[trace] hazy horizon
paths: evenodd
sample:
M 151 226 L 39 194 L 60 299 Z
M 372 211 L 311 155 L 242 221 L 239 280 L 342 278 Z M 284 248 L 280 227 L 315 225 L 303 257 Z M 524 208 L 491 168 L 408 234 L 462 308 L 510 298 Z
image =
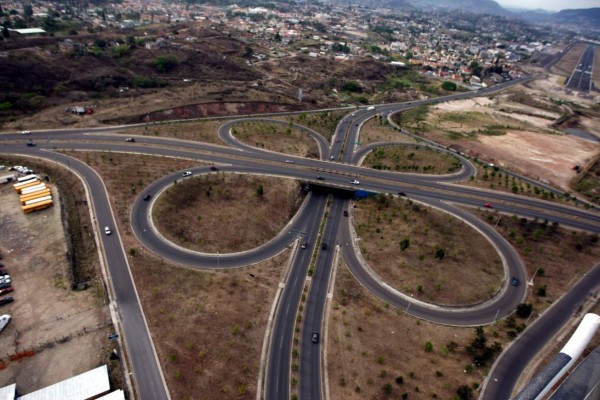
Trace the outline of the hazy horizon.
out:
M 505 7 L 523 9 L 542 9 L 550 11 L 559 11 L 565 9 L 580 9 L 600 7 L 600 3 L 599 0 L 496 0 L 501 6 Z

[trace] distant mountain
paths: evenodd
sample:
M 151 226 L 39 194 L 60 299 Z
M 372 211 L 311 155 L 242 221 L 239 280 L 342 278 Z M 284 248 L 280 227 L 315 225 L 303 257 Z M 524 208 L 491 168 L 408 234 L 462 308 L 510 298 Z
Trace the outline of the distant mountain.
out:
M 551 21 L 558 24 L 571 25 L 582 25 L 595 26 L 596 28 L 600 27 L 600 6 L 599 8 L 579 9 L 574 9 L 564 10 L 551 15 Z
M 488 14 L 506 16 L 512 16 L 512 13 L 501 6 L 495 1 L 491 0 L 406 0 L 412 5 L 417 8 L 428 10 L 436 9 L 449 10 L 460 10 L 483 14 Z

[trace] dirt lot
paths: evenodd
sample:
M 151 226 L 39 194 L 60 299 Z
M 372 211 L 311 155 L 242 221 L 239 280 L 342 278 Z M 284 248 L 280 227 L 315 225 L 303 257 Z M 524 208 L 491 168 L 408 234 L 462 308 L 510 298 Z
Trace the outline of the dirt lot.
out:
M 378 197 L 355 202 L 352 214 L 360 241 L 361 252 L 374 271 L 393 287 L 424 301 L 440 304 L 472 304 L 486 300 L 499 290 L 504 274 L 500 258 L 491 244 L 475 230 L 455 218 L 434 209 L 417 204 L 404 198 L 377 196 Z M 437 254 L 440 249 L 443 253 Z
M 466 348 L 476 336 L 474 328 L 457 328 L 437 325 L 416 319 L 378 300 L 357 283 L 342 262 L 338 268 L 328 333 L 328 377 L 332 399 L 429 399 L 434 398 L 451 399 L 461 385 L 468 385 L 477 399 L 475 390 L 484 380 L 494 360 L 481 367 L 475 366 Z M 503 218 L 499 225 L 500 231 L 518 249 L 526 264 L 530 277 L 536 268 L 544 268 L 543 274 L 538 272 L 526 302 L 533 304 L 533 318 L 529 321 L 518 317 L 506 319 L 484 329 L 488 347 L 497 342 L 504 348 L 530 322 L 554 301 L 584 273 L 600 260 L 600 246 L 597 237 L 539 223 Z M 481 218 L 486 219 L 486 212 L 481 212 Z M 452 351 L 453 341 L 457 348 Z M 378 241 L 380 247 L 384 242 Z
M 218 173 L 184 180 L 168 189 L 158 200 L 153 211 L 153 216 L 157 229 L 168 239 L 180 245 L 194 250 L 212 253 L 219 251 L 224 253 L 248 250 L 263 244 L 277 235 L 299 208 L 303 199 L 302 191 L 297 181 L 279 178 Z M 247 207 L 250 202 L 253 207 Z
M 548 96 L 529 90 L 513 89 L 490 99 L 473 99 L 441 104 L 431 107 L 424 121 L 411 123 L 408 127 L 431 139 L 449 145 L 466 153 L 494 164 L 507 167 L 534 178 L 542 178 L 567 191 L 570 190 L 569 185 L 576 173 L 572 168 L 576 165 L 584 166 L 593 160 L 600 151 L 600 144 L 567 135 L 560 135 L 551 126 L 555 119 L 559 117 L 565 106 L 550 101 Z
M 98 281 L 92 283 L 97 287 L 84 291 L 72 291 L 70 287 L 64 230 L 61 223 L 60 200 L 56 187 L 51 185 L 55 205 L 48 209 L 28 214 L 22 212 L 17 195 L 11 185 L 0 185 L 0 202 L 3 206 L 0 215 L 0 226 L 3 233 L 0 237 L 0 250 L 3 256 L 2 260 L 13 281 L 14 292 L 1 297 L 12 296 L 16 301 L 3 307 L 2 313 L 12 314 L 12 321 L 0 335 L 0 344 L 3 349 L 0 379 L 0 387 L 16 382 L 18 390 L 22 393 L 28 393 L 98 366 L 100 360 L 104 360 L 111 348 L 106 336 L 113 332 L 108 308 L 104 303 L 102 284 Z M 18 361 L 8 361 L 9 356 L 19 353 L 25 353 L 33 350 L 36 355 L 24 357 Z

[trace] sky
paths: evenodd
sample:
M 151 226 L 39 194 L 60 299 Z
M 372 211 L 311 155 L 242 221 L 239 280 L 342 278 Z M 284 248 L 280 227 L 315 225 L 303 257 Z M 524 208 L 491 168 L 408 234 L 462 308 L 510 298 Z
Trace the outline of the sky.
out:
M 558 11 L 564 9 L 574 9 L 587 8 L 600 7 L 600 0 L 496 0 L 501 6 L 505 7 L 527 9 L 536 9 L 538 8 L 550 11 Z

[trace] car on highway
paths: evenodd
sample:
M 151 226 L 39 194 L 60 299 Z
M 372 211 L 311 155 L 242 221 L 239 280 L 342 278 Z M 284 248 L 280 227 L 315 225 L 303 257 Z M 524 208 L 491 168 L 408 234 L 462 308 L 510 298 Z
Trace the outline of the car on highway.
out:
M 336 138 L 335 142 L 338 143 L 340 142 L 340 139 L 338 138 Z
M 192 172 L 190 171 L 186 171 L 182 173 L 182 176 L 185 177 L 192 175 Z
M 32 141 L 30 140 L 26 145 L 32 147 L 37 145 Z
M 111 229 L 107 226 L 105 226 L 104 231 L 104 232 L 106 235 L 110 235 L 111 233 Z
M 325 178 L 321 176 L 317 176 L 316 179 L 319 180 L 325 180 Z
M 303 242 L 301 246 L 302 249 L 306 249 L 307 247 L 307 242 Z
M 330 160 L 334 160 L 334 156 L 332 154 L 330 157 Z
M 374 106 L 370 106 L 365 110 L 370 111 L 375 110 L 375 107 Z
M 484 207 L 489 208 L 493 208 L 493 205 L 490 203 L 486 203 L 485 202 Z
M 151 194 L 146 194 L 143 199 L 145 201 L 149 201 L 151 198 Z
M 319 333 L 313 330 L 311 338 L 312 343 L 318 343 L 319 341 Z
M 25 131 L 21 131 L 21 133 L 22 135 L 26 135 L 31 133 L 30 131 L 24 130 Z
M 296 163 L 292 160 L 285 160 L 285 163 L 293 164 Z
M 326 243 L 322 243 L 321 247 L 323 251 L 324 250 L 327 250 L 327 245 Z
M 349 215 L 347 210 L 344 210 L 343 213 L 344 217 L 348 217 L 348 215 Z
M 135 138 L 129 137 L 130 138 L 126 138 L 126 142 L 135 142 Z
M 397 193 L 399 194 L 397 195 L 402 196 L 406 196 L 406 193 L 402 191 L 401 191 Z
M 210 169 L 212 171 L 216 171 L 219 169 L 215 166 L 211 166 Z
M 360 183 L 360 181 L 355 179 L 349 182 L 354 185 L 359 185 Z
M 518 278 L 516 277 L 512 277 L 511 281 L 511 285 L 516 286 L 514 287 L 519 286 L 520 282 Z

